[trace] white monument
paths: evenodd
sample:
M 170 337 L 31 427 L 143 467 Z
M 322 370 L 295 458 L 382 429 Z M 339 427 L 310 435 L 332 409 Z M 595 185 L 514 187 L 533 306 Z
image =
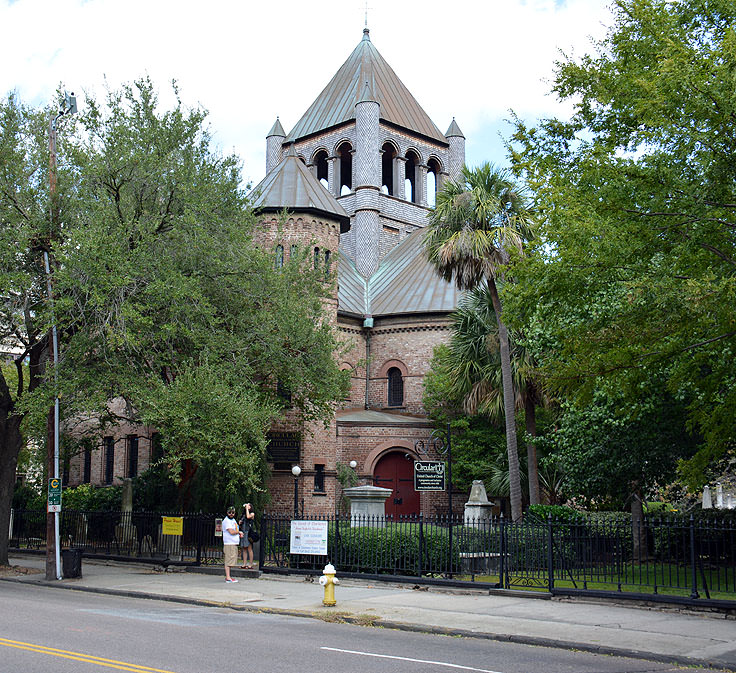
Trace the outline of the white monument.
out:
M 343 494 L 350 501 L 351 519 L 351 527 L 357 527 L 369 525 L 373 527 L 385 527 L 385 501 L 393 493 L 392 489 L 383 488 L 370 485 L 364 485 L 344 489 Z

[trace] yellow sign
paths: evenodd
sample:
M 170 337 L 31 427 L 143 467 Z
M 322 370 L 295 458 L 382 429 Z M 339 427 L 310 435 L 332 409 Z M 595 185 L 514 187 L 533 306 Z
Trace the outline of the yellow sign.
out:
M 162 534 L 167 535 L 183 535 L 183 517 L 162 516 Z

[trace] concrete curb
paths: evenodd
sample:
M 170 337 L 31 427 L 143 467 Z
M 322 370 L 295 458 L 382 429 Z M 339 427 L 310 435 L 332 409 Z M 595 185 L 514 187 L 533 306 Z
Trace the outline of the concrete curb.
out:
M 705 667 L 736 672 L 736 665 L 716 659 L 699 659 L 674 655 L 664 655 L 632 649 L 590 645 L 586 643 L 512 634 L 487 633 L 454 628 L 449 628 L 399 622 L 377 618 L 375 620 L 347 613 L 333 612 L 320 613 L 304 610 L 243 605 L 234 605 L 228 602 L 211 601 L 163 594 L 153 594 L 130 590 L 107 589 L 58 583 L 43 579 L 31 580 L 12 577 L 0 577 L 0 581 L 114 596 L 153 600 L 205 607 L 216 607 L 238 611 L 317 619 L 323 621 L 438 635 L 480 639 L 549 648 L 581 651 L 589 653 L 691 667 Z

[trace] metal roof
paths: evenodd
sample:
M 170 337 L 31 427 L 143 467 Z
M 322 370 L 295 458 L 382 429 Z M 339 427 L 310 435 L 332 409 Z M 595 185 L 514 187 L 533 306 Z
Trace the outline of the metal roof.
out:
M 355 106 L 363 94 L 367 81 L 371 97 L 380 104 L 380 119 L 447 145 L 447 140 L 373 45 L 366 27 L 361 41 L 325 88 L 289 133 L 286 141 L 293 141 L 331 128 L 355 119 Z
M 445 134 L 446 138 L 453 137 L 465 137 L 455 120 L 454 116 L 450 126 Z
M 339 220 L 342 224 L 341 231 L 348 231 L 349 215 L 339 203 L 317 179 L 296 154 L 292 144 L 287 154 L 251 192 L 255 197 L 252 203 L 254 209 L 263 211 L 298 210 L 326 214 Z
M 420 229 L 413 232 L 387 254 L 374 274 L 367 281 L 359 274 L 354 264 L 345 254 L 341 254 L 338 267 L 338 311 L 345 314 L 379 316 L 418 313 L 449 312 L 456 308 L 460 294 L 454 285 L 440 278 L 428 260 L 424 251 L 424 230 Z
M 269 132 L 266 137 L 276 136 L 285 137 L 286 134 L 282 126 L 278 117 L 277 117 L 276 121 Z

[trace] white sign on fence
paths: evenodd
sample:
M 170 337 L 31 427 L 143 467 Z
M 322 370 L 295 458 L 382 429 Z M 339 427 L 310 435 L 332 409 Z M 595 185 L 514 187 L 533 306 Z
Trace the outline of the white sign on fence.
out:
M 296 520 L 291 522 L 290 549 L 290 553 L 298 554 L 327 555 L 328 521 L 316 521 Z

